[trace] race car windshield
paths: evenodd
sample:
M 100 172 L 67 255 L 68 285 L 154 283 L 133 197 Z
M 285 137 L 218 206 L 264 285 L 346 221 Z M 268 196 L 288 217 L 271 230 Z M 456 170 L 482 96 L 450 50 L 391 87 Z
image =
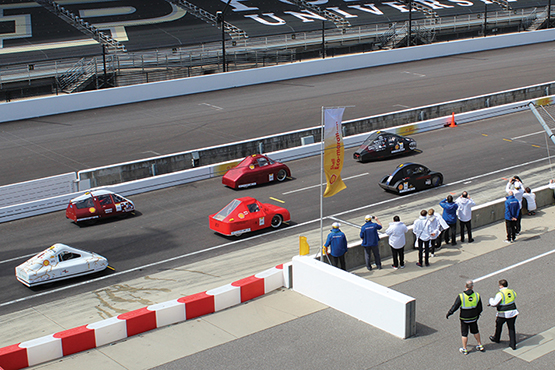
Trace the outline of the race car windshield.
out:
M 78 209 L 82 209 L 92 207 L 94 206 L 94 203 L 92 198 L 87 198 L 87 199 L 76 202 L 75 203 L 76 208 Z
M 222 221 L 238 207 L 241 203 L 239 200 L 235 199 L 226 206 L 219 212 L 213 218 L 219 221 Z
M 372 134 L 363 142 L 363 145 L 367 145 L 368 146 L 372 144 L 378 137 L 380 135 L 382 135 L 376 132 Z

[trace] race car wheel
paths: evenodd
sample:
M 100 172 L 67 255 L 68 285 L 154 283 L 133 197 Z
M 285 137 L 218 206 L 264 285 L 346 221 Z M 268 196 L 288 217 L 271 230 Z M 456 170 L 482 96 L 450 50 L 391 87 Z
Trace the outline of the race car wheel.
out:
M 283 221 L 283 217 L 280 215 L 274 215 L 274 216 L 271 221 L 271 224 L 272 228 L 279 228 L 281 225 Z
M 436 187 L 441 185 L 442 183 L 442 178 L 440 176 L 436 175 L 434 176 L 433 176 L 431 180 L 432 184 L 432 186 Z
M 286 170 L 282 169 L 281 168 L 278 172 L 276 177 L 279 182 L 281 182 L 285 180 L 287 176 L 287 174 Z

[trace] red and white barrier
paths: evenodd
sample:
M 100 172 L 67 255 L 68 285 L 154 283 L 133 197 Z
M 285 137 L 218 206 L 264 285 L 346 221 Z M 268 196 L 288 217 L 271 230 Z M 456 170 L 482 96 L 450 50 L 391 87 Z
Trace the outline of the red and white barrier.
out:
M 105 320 L 71 329 L 65 330 L 51 335 L 9 346 L 0 349 L 0 370 L 16 370 L 53 360 L 76 353 L 98 347 L 154 329 L 191 319 L 226 309 L 257 297 L 284 286 L 284 273 L 283 264 L 254 275 L 220 287 L 174 300 L 153 305 L 125 313 Z

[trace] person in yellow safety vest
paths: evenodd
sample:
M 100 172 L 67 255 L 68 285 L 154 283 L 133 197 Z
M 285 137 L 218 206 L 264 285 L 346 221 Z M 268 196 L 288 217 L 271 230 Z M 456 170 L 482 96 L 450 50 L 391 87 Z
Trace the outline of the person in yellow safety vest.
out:
M 460 309 L 460 316 L 462 340 L 462 347 L 458 350 L 466 356 L 468 353 L 467 345 L 468 341 L 468 334 L 469 330 L 474 336 L 478 344 L 475 349 L 482 352 L 485 350 L 482 345 L 478 327 L 478 319 L 483 309 L 479 293 L 473 291 L 473 280 L 468 280 L 465 285 L 466 290 L 458 295 L 453 305 L 446 315 L 447 319 L 458 310 Z
M 513 290 L 508 288 L 508 281 L 502 278 L 499 282 L 499 289 L 494 298 L 490 298 L 488 306 L 492 306 L 497 308 L 496 326 L 495 335 L 488 337 L 492 342 L 499 343 L 504 323 L 507 323 L 510 341 L 509 344 L 512 349 L 516 351 L 516 337 L 515 324 L 516 318 L 519 313 L 516 307 L 515 301 L 516 297 L 516 292 Z

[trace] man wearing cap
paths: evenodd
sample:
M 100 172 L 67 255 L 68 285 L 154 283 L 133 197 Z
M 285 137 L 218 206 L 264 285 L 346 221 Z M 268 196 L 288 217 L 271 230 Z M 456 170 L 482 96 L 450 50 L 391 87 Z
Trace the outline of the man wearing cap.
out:
M 346 271 L 345 254 L 347 251 L 347 242 L 345 234 L 340 230 L 340 223 L 334 221 L 331 231 L 328 235 L 324 247 L 331 248 L 329 252 L 332 265 L 338 267 Z
M 360 237 L 362 240 L 362 246 L 364 247 L 366 267 L 370 271 L 372 270 L 371 261 L 371 253 L 373 253 L 376 265 L 378 269 L 382 269 L 381 260 L 378 243 L 379 243 L 379 239 L 378 230 L 382 229 L 382 225 L 376 216 L 366 215 L 365 218 L 366 223 L 361 227 Z
M 519 211 L 518 216 L 516 222 L 516 235 L 520 234 L 521 228 L 522 207 L 522 203 L 524 191 L 524 188 L 522 182 L 518 176 L 515 176 L 509 180 L 506 186 L 506 192 L 508 193 L 512 191 L 514 197 L 518 200 L 519 204 Z

